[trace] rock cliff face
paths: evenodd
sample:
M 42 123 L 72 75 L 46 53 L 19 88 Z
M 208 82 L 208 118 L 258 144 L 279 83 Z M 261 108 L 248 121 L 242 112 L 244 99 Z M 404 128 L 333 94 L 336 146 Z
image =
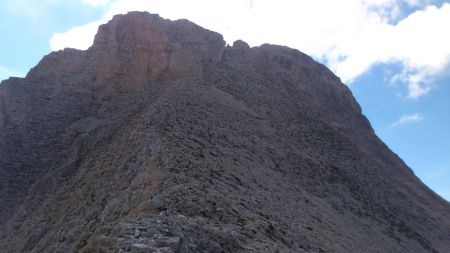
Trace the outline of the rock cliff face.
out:
M 231 46 L 226 45 L 221 35 L 204 29 L 186 20 L 169 21 L 147 13 L 133 12 L 126 15 L 117 15 L 108 23 L 100 27 L 92 47 L 85 51 L 69 49 L 49 54 L 24 78 L 10 78 L 0 84 L 0 242 L 3 252 L 450 252 L 450 205 L 420 182 L 408 167 L 377 138 L 348 88 L 328 69 L 301 52 L 286 47 L 267 45 L 250 48 L 244 41 L 237 41 Z

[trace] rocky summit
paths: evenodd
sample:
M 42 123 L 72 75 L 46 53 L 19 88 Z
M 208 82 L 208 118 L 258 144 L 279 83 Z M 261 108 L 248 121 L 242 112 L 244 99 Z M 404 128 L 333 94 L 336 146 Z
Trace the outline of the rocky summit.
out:
M 0 88 L 0 252 L 218 252 L 266 252 L 270 253 L 311 252 L 450 252 L 450 205 L 421 182 L 407 166 L 377 137 L 348 88 L 329 70 L 298 50 L 267 44 L 251 48 L 242 40 L 227 46 L 220 34 L 205 29 L 187 20 L 170 21 L 144 12 L 133 12 L 118 16 L 99 28 L 92 47 L 85 51 L 69 49 L 48 54 L 23 78 L 11 78 L 2 82 Z

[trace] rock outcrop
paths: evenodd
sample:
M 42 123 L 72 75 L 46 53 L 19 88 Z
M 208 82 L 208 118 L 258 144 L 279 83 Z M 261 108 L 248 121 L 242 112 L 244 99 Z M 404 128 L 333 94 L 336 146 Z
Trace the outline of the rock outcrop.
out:
M 85 51 L 67 49 L 49 54 L 24 78 L 10 78 L 0 84 L 0 242 L 0 248 L 7 252 L 447 252 L 450 248 L 450 205 L 420 182 L 408 167 L 378 139 L 348 88 L 328 69 L 297 50 L 275 45 L 264 45 L 252 48 L 242 41 L 236 41 L 232 46 L 226 45 L 221 35 L 202 28 L 186 20 L 169 21 L 147 13 L 134 12 L 116 16 L 108 23 L 100 27 L 92 47 Z

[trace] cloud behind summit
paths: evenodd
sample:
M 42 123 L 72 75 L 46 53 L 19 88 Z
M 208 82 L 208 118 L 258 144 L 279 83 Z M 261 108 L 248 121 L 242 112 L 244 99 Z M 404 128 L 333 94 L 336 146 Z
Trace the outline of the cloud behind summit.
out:
M 329 66 L 345 82 L 349 84 L 376 64 L 397 64 L 401 66 L 398 72 L 389 77 L 391 81 L 406 84 L 409 98 L 417 98 L 428 93 L 431 88 L 432 79 L 441 74 L 449 63 L 450 55 L 450 35 L 444 31 L 450 26 L 450 3 L 432 5 L 432 1 L 408 0 L 355 0 L 333 1 L 329 0 L 303 1 L 282 0 L 278 1 L 259 0 L 247 1 L 236 0 L 224 1 L 199 0 L 189 1 L 167 0 L 133 0 L 83 1 L 88 4 L 104 5 L 105 12 L 102 19 L 54 35 L 50 42 L 52 50 L 58 50 L 67 47 L 86 49 L 91 45 L 97 26 L 109 19 L 115 14 L 124 13 L 133 10 L 139 10 L 157 13 L 166 18 L 174 19 L 187 18 L 209 29 L 221 32 L 229 44 L 238 39 L 242 39 L 254 46 L 266 42 L 286 45 L 297 48 Z

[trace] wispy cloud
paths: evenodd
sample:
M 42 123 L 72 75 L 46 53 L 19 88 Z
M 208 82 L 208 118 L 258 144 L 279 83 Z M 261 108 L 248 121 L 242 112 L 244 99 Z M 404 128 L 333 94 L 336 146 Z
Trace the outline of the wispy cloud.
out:
M 11 13 L 14 13 L 26 18 L 37 22 L 38 21 L 45 15 L 46 11 L 46 9 L 51 2 L 47 0 L 47 1 L 42 2 L 34 0 L 16 0 L 14 1 L 9 1 L 4 5 L 6 10 Z
M 397 121 L 393 122 L 390 126 L 392 128 L 398 127 L 402 125 L 414 123 L 417 123 L 423 121 L 424 117 L 422 115 L 418 113 L 413 113 L 415 114 L 409 114 L 401 116 Z
M 450 165 L 449 163 L 443 164 L 436 166 L 429 166 L 425 169 L 420 170 L 419 176 L 427 185 L 432 186 L 433 190 L 447 200 L 450 201 L 450 186 L 448 183 L 450 179 Z
M 12 76 L 17 77 L 24 77 L 25 75 L 25 74 L 18 71 L 11 70 L 5 67 L 1 66 L 0 67 L 0 81 L 8 78 Z
M 95 6 L 101 6 L 105 5 L 109 2 L 111 1 L 109 0 L 81 0 L 81 3 L 90 5 Z
M 438 194 L 448 201 L 449 203 L 450 201 L 450 191 L 439 191 Z
M 427 172 L 430 172 L 426 175 L 424 175 L 424 179 L 427 181 L 440 180 L 438 179 L 446 178 L 450 178 L 450 166 L 438 166 L 434 168 L 430 168 Z M 450 187 L 449 188 L 450 190 Z

